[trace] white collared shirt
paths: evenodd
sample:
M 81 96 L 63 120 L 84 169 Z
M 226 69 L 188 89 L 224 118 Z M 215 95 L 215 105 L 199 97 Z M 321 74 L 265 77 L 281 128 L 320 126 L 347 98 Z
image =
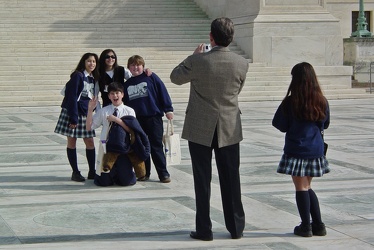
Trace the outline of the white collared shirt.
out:
M 113 114 L 115 108 L 117 108 L 117 117 L 121 117 L 130 115 L 136 117 L 134 109 L 123 104 L 120 105 L 116 107 L 112 104 L 107 106 L 106 106 L 97 111 L 93 116 L 93 119 L 91 129 L 95 129 L 101 126 L 103 126 L 101 131 L 100 140 L 106 140 L 107 134 L 109 127 L 109 123 L 107 119 L 108 116 Z

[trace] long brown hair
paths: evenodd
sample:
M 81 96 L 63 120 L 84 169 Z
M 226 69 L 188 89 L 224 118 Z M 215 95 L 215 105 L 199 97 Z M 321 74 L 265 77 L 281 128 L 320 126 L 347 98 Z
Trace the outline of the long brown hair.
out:
M 302 62 L 294 66 L 291 71 L 292 79 L 286 95 L 283 101 L 289 100 L 291 103 L 292 111 L 295 117 L 299 119 L 310 121 L 320 121 L 324 119 L 326 115 L 327 103 L 326 99 L 323 95 L 322 91 L 318 82 L 316 74 L 312 65 L 306 62 Z
M 77 66 L 73 72 L 70 76 L 71 76 L 76 72 L 84 72 L 85 68 L 85 62 L 88 58 L 92 56 L 94 57 L 96 62 L 96 66 L 94 70 L 91 72 L 95 80 L 97 80 L 99 79 L 98 64 L 98 57 L 96 53 L 87 52 L 89 53 L 85 53 L 81 58 Z

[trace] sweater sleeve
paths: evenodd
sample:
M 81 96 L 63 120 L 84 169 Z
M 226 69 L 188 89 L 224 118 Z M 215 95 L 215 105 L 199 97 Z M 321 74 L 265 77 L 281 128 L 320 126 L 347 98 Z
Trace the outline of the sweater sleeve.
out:
M 77 124 L 78 122 L 78 104 L 77 100 L 80 93 L 79 88 L 80 90 L 80 85 L 82 85 L 82 78 L 80 73 L 78 72 L 77 72 L 72 75 L 70 80 L 67 84 L 66 86 L 65 95 L 67 98 L 66 108 L 69 116 L 70 122 L 72 124 Z
M 276 128 L 282 132 L 287 132 L 289 128 L 290 125 L 288 119 L 285 117 L 283 109 L 284 109 L 284 103 L 282 102 L 276 111 L 272 121 L 272 125 Z
M 186 58 L 186 59 L 173 69 L 170 75 L 171 82 L 177 85 L 180 85 L 185 84 L 191 81 L 192 74 L 192 70 L 191 57 L 193 56 L 190 56 Z
M 163 82 L 155 73 L 152 73 L 151 77 L 152 77 L 154 82 L 156 85 L 157 93 L 158 97 L 157 97 L 161 106 L 163 112 L 165 113 L 169 112 L 173 112 L 173 108 L 171 98 L 164 83 Z

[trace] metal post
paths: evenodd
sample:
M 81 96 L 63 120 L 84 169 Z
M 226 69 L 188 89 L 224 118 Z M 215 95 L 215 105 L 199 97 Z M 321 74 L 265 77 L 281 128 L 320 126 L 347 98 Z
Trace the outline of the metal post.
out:
M 370 74 L 370 95 L 372 92 L 372 68 L 374 64 L 374 62 L 371 62 L 370 65 L 370 72 L 369 70 Z
M 370 37 L 373 35 L 367 29 L 367 24 L 366 19 L 364 13 L 364 1 L 362 0 L 360 0 L 359 11 L 359 15 L 357 25 L 357 30 L 351 34 L 351 37 Z

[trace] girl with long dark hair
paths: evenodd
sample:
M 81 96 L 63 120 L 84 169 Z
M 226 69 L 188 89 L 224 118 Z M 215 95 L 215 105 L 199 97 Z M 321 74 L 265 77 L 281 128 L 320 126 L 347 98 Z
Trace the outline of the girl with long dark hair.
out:
M 282 132 L 286 133 L 285 138 L 284 153 L 280 161 L 277 171 L 279 173 L 291 175 L 296 191 L 296 201 L 301 220 L 301 225 L 294 227 L 294 234 L 305 237 L 310 237 L 313 235 L 322 236 L 326 235 L 326 230 L 325 225 L 322 221 L 318 198 L 312 189 L 311 184 L 313 177 L 321 177 L 322 175 L 330 172 L 329 165 L 324 153 L 324 144 L 323 135 L 324 129 L 328 128 L 330 121 L 330 114 L 328 101 L 324 96 L 318 82 L 313 66 L 306 62 L 302 62 L 294 66 L 291 72 L 292 79 L 286 95 L 275 113 L 272 123 L 273 126 Z M 313 219 L 311 224 L 310 217 Z
M 70 76 L 70 79 L 66 85 L 64 98 L 61 105 L 61 112 L 54 132 L 67 136 L 67 156 L 70 164 L 73 171 L 71 180 L 79 182 L 85 181 L 85 178 L 81 174 L 78 167 L 77 159 L 76 144 L 77 138 L 82 138 L 86 146 L 86 156 L 89 167 L 88 179 L 93 179 L 95 175 L 95 149 L 94 142 L 95 132 L 94 130 L 88 131 L 86 129 L 86 120 L 89 102 L 98 92 L 95 88 L 95 82 L 99 77 L 96 65 L 99 57 L 94 53 L 85 53 L 81 58 L 76 68 Z

